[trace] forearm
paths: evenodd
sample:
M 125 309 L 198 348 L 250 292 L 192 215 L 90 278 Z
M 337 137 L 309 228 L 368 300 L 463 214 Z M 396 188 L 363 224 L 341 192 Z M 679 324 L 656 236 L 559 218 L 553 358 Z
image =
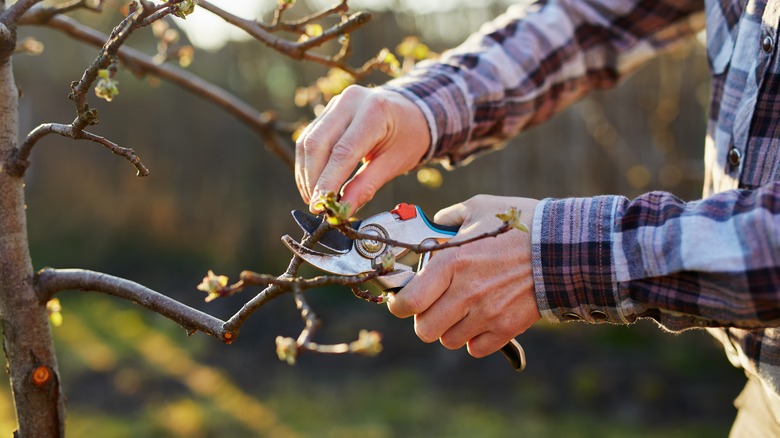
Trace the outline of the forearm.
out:
M 545 201 L 540 206 L 534 220 L 533 260 L 537 299 L 543 316 L 551 320 L 582 319 L 597 322 L 629 323 L 641 317 L 651 317 L 672 331 L 695 327 L 737 327 L 749 329 L 780 326 L 780 181 L 755 190 L 736 190 L 724 192 L 701 201 L 686 203 L 666 193 L 649 193 L 631 201 L 621 197 L 608 197 Z
M 659 51 L 697 31 L 703 26 L 702 3 L 694 0 L 677 1 L 667 0 L 590 1 L 552 0 L 525 8 L 516 6 L 474 35 L 458 48 L 447 52 L 438 61 L 423 63 L 408 76 L 390 82 L 385 86 L 402 93 L 417 103 L 425 114 L 432 133 L 432 147 L 427 158 L 455 164 L 535 124 L 542 122 L 596 88 L 610 87 Z

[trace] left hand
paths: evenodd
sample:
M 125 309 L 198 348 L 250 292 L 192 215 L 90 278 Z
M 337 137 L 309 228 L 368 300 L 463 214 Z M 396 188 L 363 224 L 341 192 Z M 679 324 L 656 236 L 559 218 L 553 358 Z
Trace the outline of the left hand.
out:
M 446 249 L 436 253 L 414 279 L 388 302 L 389 310 L 400 319 L 415 315 L 415 332 L 422 341 L 430 343 L 438 339 L 446 348 L 457 349 L 465 345 L 472 356 L 483 357 L 498 350 L 513 338 L 522 333 L 541 317 L 536 303 L 531 262 L 531 234 L 516 230 L 511 230 L 494 238 L 486 238 L 458 247 Z M 531 228 L 537 200 L 480 195 L 442 210 L 435 215 L 434 220 L 442 225 L 462 225 L 454 242 L 497 229 L 501 222 L 494 216 L 516 206 L 522 213 L 521 220 Z

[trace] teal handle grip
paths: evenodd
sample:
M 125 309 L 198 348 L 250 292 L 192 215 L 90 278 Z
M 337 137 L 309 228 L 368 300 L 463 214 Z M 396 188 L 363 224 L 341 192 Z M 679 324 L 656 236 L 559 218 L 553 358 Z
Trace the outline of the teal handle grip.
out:
M 451 236 L 455 236 L 459 230 L 461 226 L 453 225 L 447 225 L 437 224 L 426 215 L 418 206 L 417 208 L 418 212 L 425 223 L 429 228 L 442 234 L 450 235 Z

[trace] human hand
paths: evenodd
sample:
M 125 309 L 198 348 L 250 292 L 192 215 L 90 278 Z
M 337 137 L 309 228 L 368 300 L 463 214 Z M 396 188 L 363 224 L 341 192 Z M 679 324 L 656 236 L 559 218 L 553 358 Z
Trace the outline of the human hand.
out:
M 531 264 L 531 233 L 511 231 L 498 236 L 437 252 L 410 283 L 388 301 L 389 310 L 399 318 L 415 315 L 415 332 L 423 342 L 432 342 L 438 339 L 446 348 L 456 349 L 466 345 L 469 353 L 475 357 L 483 357 L 498 350 L 513 338 L 522 333 L 541 317 L 536 303 Z M 494 216 L 513 206 L 522 212 L 521 218 L 530 228 L 538 200 L 480 195 L 440 211 L 434 217 L 435 222 L 445 225 L 462 225 L 453 242 L 494 230 L 500 224 Z
M 304 202 L 310 205 L 310 210 L 315 213 L 314 203 L 320 194 L 341 192 L 341 202 L 350 204 L 350 215 L 372 198 L 376 191 L 389 180 L 414 168 L 426 153 L 431 142 L 428 126 L 422 111 L 411 101 L 399 93 L 378 88 L 373 89 L 357 86 L 350 86 L 331 100 L 321 114 L 305 129 L 296 142 L 296 158 L 295 169 L 296 183 Z M 353 178 L 346 182 L 361 159 L 363 164 Z

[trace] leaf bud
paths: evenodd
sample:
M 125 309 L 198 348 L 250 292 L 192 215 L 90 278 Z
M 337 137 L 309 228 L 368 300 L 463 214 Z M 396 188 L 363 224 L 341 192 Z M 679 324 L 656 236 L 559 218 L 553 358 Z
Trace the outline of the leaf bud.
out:
M 376 356 L 382 351 L 381 334 L 376 331 L 361 330 L 358 339 L 349 344 L 349 350 L 353 353 L 368 356 Z
M 275 342 L 276 340 L 276 352 L 279 359 L 288 363 L 288 365 L 295 365 L 297 357 L 298 351 L 298 346 L 294 338 L 287 337 L 277 336 Z

